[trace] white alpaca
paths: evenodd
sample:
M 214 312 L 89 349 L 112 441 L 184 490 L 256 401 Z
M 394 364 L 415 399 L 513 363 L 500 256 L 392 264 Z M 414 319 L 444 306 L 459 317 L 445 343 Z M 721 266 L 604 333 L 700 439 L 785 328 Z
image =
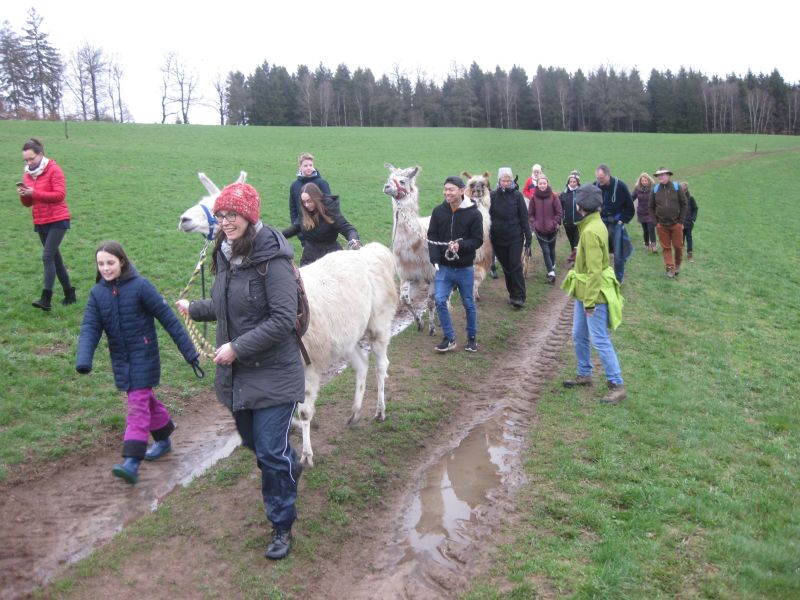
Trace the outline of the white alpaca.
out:
M 385 420 L 384 386 L 389 364 L 387 352 L 391 336 L 391 327 L 399 299 L 394 277 L 396 268 L 394 257 L 389 249 L 377 243 L 371 243 L 356 251 L 340 251 L 329 254 L 317 261 L 300 269 L 310 307 L 309 327 L 302 339 L 312 363 L 305 366 L 305 402 L 298 406 L 298 419 L 303 439 L 301 462 L 313 467 L 313 453 L 310 436 L 310 426 L 315 410 L 315 404 L 323 374 L 346 360 L 353 368 L 356 375 L 356 387 L 349 424 L 359 421 L 368 367 L 368 355 L 359 344 L 366 337 L 376 357 L 377 399 L 375 419 Z M 186 232 L 199 232 L 208 237 L 210 227 L 206 211 L 198 205 L 183 212 L 179 227 Z M 210 195 L 201 200 L 210 213 L 219 190 L 202 172 L 200 178 Z M 241 172 L 238 182 L 244 182 L 247 173 Z
M 483 235 L 483 245 L 477 249 L 474 262 L 474 296 L 477 301 L 479 297 L 479 288 L 491 268 L 493 250 L 490 238 L 490 227 L 491 223 L 489 211 L 491 195 L 489 180 L 490 175 L 487 171 L 482 175 L 471 175 L 466 172 L 461 173 L 467 180 L 465 195 L 475 203 L 482 215 Z
M 420 166 L 401 169 L 389 163 L 385 163 L 385 167 L 389 169 L 389 176 L 382 191 L 392 198 L 393 210 L 393 223 L 392 248 L 401 284 L 400 299 L 409 307 L 417 324 L 418 330 L 422 329 L 422 317 L 427 313 L 429 335 L 435 335 L 435 315 L 434 288 L 435 270 L 430 261 L 427 240 L 427 233 L 430 217 L 419 217 L 418 192 L 416 181 Z M 423 295 L 427 298 L 426 307 L 419 315 L 413 302 Z
M 310 325 L 303 339 L 312 363 L 305 367 L 305 402 L 298 406 L 299 421 L 303 436 L 302 462 L 313 467 L 313 454 L 310 437 L 310 424 L 315 412 L 315 404 L 322 376 L 334 365 L 347 361 L 355 371 L 356 387 L 351 414 L 347 423 L 353 424 L 359 421 L 368 367 L 368 354 L 360 347 L 360 340 L 367 338 L 376 357 L 377 401 L 374 419 L 385 420 L 384 385 L 389 363 L 387 351 L 391 336 L 391 327 L 399 299 L 394 277 L 395 261 L 391 251 L 381 244 L 371 243 L 356 251 L 340 251 L 329 254 L 315 262 L 300 269 L 310 306 Z

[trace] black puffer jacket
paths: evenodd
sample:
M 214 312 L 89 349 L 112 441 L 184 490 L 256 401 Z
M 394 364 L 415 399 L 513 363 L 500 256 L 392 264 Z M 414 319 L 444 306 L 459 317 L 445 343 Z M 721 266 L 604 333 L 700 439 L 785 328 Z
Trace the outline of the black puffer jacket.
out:
M 491 218 L 490 233 L 491 240 L 494 245 L 507 246 L 522 240 L 526 246 L 530 246 L 532 237 L 525 201 L 522 194 L 516 187 L 509 189 L 499 187 L 491 192 L 491 201 L 489 212 Z
M 427 233 L 428 241 L 447 242 L 459 240 L 458 259 L 450 260 L 446 257 L 447 245 L 429 244 L 429 255 L 431 263 L 454 268 L 468 267 L 473 265 L 476 251 L 483 243 L 483 218 L 475 203 L 468 199 L 464 199 L 458 209 L 454 213 L 447 202 L 443 202 L 434 208 Z
M 571 190 L 567 187 L 560 195 L 560 199 L 562 207 L 563 223 L 566 226 L 576 226 L 582 217 L 578 211 L 576 204 L 576 195 L 578 188 Z
M 217 365 L 215 385 L 218 400 L 232 411 L 247 409 L 260 409 L 287 403 L 302 402 L 304 398 L 304 369 L 297 340 L 293 330 L 297 312 L 297 290 L 292 263 L 293 250 L 279 231 L 264 225 L 257 234 L 253 252 L 236 266 L 220 250 L 217 257 L 217 271 L 210 299 L 190 303 L 190 316 L 197 321 L 217 321 L 217 347 L 231 341 L 236 355 L 235 361 L 230 365 Z M 266 275 L 261 275 L 268 260 Z
M 320 217 L 318 224 L 311 230 L 302 230 L 302 216 L 298 217 L 297 221 L 282 231 L 286 239 L 302 233 L 304 244 L 303 254 L 301 260 L 301 265 L 310 264 L 328 253 L 343 249 L 336 240 L 340 234 L 346 238 L 348 242 L 358 240 L 359 236 L 354 226 L 350 224 L 340 211 L 339 196 L 324 196 L 323 202 L 327 215 L 334 220 L 330 223 Z

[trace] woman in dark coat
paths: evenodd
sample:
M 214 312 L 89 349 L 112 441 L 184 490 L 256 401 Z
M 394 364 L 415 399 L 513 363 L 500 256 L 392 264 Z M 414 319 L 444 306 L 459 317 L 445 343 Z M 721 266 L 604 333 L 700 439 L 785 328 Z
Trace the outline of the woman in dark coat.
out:
M 526 299 L 526 285 L 523 273 L 522 260 L 523 246 L 526 253 L 530 254 L 531 234 L 524 197 L 514 183 L 511 168 L 503 167 L 498 170 L 498 184 L 496 189 L 491 192 L 491 200 L 489 212 L 491 217 L 490 236 L 495 255 L 502 265 L 510 304 L 516 308 L 522 307 Z
M 576 196 L 577 190 L 580 186 L 580 172 L 574 169 L 570 174 L 564 190 L 560 195 L 560 199 L 562 206 L 563 221 L 564 229 L 571 247 L 571 253 L 566 262 L 574 265 L 579 237 L 578 221 L 582 218 L 576 204 Z
M 698 206 L 693 196 L 690 192 L 686 181 L 682 181 L 679 185 L 684 192 L 687 200 L 687 213 L 684 221 L 683 234 L 684 242 L 687 252 L 687 260 L 693 263 L 693 236 L 692 238 L 693 227 L 698 215 Z
M 357 231 L 342 214 L 340 210 L 338 196 L 325 196 L 320 188 L 315 183 L 307 183 L 301 189 L 301 207 L 300 218 L 282 232 L 285 237 L 289 238 L 302 233 L 303 241 L 303 254 L 301 260 L 301 266 L 312 263 L 328 253 L 342 249 L 337 240 L 340 234 L 348 240 L 348 247 L 355 249 L 360 248 L 359 236 Z
M 639 178 L 632 194 L 632 198 L 636 203 L 636 209 L 637 219 L 641 225 L 643 233 L 643 242 L 645 251 L 650 251 L 657 254 L 655 226 L 655 217 L 650 213 L 649 206 L 649 201 L 655 182 L 648 172 L 643 172 Z
M 292 261 L 293 249 L 278 231 L 260 222 L 260 199 L 255 189 L 248 184 L 236 183 L 225 187 L 215 201 L 214 213 L 218 223 L 212 269 L 215 274 L 211 300 L 189 302 L 185 300 L 178 301 L 179 310 L 197 321 L 217 321 L 217 347 L 214 360 L 217 366 L 215 382 L 217 397 L 232 413 L 244 445 L 254 451 L 262 474 L 262 494 L 267 516 L 273 527 L 272 538 L 264 555 L 269 559 L 283 559 L 291 549 L 291 528 L 296 516 L 297 481 L 302 469 L 289 442 L 289 430 L 296 405 L 304 399 L 304 369 L 294 327 L 297 311 L 297 288 Z

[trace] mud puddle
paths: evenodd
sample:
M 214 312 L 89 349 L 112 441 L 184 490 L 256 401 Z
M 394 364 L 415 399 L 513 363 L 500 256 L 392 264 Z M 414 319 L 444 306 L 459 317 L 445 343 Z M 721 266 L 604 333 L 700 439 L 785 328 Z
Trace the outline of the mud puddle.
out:
M 173 435 L 173 452 L 156 462 L 142 464 L 138 483 L 131 487 L 111 475 L 111 466 L 121 461 L 117 451 L 89 454 L 84 464 L 39 480 L 11 488 L 0 500 L 0 599 L 21 597 L 48 581 L 68 565 L 84 558 L 119 532 L 127 524 L 148 511 L 156 510 L 161 500 L 177 486 L 185 486 L 220 460 L 230 455 L 241 443 L 229 412 L 216 401 L 210 390 L 181 413 L 174 416 L 178 427 Z M 415 322 L 408 309 L 401 308 L 395 318 L 391 335 L 396 335 Z M 342 371 L 346 365 L 330 369 L 323 384 Z
M 527 435 L 535 420 L 537 400 L 550 380 L 560 370 L 562 351 L 571 331 L 572 309 L 564 294 L 554 289 L 525 323 L 525 332 L 496 359 L 495 365 L 482 381 L 475 381 L 474 392 L 466 397 L 447 429 L 441 432 L 440 441 L 430 452 L 430 457 L 409 476 L 410 486 L 391 503 L 398 507 L 372 535 L 370 544 L 341 550 L 341 554 L 348 557 L 347 564 L 333 564 L 328 570 L 324 590 L 328 597 L 347 597 L 351 599 L 425 599 L 458 597 L 471 578 L 485 569 L 490 556 L 500 542 L 499 536 L 507 513 L 513 512 L 516 492 L 526 481 L 522 461 L 526 447 Z

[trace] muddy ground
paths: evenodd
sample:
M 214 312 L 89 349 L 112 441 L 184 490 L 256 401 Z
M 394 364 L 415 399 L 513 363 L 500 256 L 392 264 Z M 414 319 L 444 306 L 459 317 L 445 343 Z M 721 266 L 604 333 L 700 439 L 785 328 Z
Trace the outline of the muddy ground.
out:
M 407 467 L 389 491 L 352 526 L 348 538 L 322 542 L 309 566 L 300 555 L 293 556 L 292 572 L 305 574 L 294 588 L 307 597 L 352 598 L 439 598 L 456 596 L 470 580 L 486 570 L 513 510 L 514 493 L 525 480 L 520 458 L 525 448 L 526 433 L 534 423 L 537 398 L 561 366 L 571 327 L 571 305 L 558 287 L 549 289 L 537 304 L 515 324 L 515 333 L 491 361 L 491 370 L 471 386 L 439 433 L 408 457 Z M 174 452 L 159 463 L 146 464 L 136 487 L 119 485 L 110 474 L 110 465 L 118 460 L 118 446 L 111 442 L 79 458 L 71 457 L 1 490 L 0 597 L 22 597 L 107 541 L 124 526 L 151 509 L 177 485 L 185 483 L 232 450 L 237 441 L 230 418 L 209 393 L 187 406 L 178 419 Z M 215 581 L 224 580 L 210 556 L 204 561 L 204 541 L 245 532 L 254 525 L 241 520 L 258 500 L 255 471 L 232 486 L 206 490 L 196 522 L 204 523 L 201 539 L 177 535 L 118 567 L 116 572 L 84 580 L 74 592 L 75 597 L 116 597 L 130 593 L 178 598 L 217 595 Z M 335 447 L 349 410 L 349 402 L 337 402 L 318 411 L 318 427 L 313 433 L 315 456 L 323 456 Z M 429 350 L 436 341 L 421 333 L 411 344 L 390 346 L 390 377 L 387 383 L 388 402 L 402 390 L 404 379 L 417 376 L 397 352 Z M 485 284 L 480 310 L 507 311 L 502 280 Z M 307 494 L 302 481 L 300 495 L 310 508 L 317 502 L 313 493 Z M 303 530 L 302 516 L 297 528 L 298 539 L 312 534 Z M 445 391 L 453 373 L 435 383 Z M 459 305 L 454 311 L 456 326 L 463 329 Z M 364 414 L 372 412 L 367 398 Z M 266 562 L 265 570 L 280 567 Z

